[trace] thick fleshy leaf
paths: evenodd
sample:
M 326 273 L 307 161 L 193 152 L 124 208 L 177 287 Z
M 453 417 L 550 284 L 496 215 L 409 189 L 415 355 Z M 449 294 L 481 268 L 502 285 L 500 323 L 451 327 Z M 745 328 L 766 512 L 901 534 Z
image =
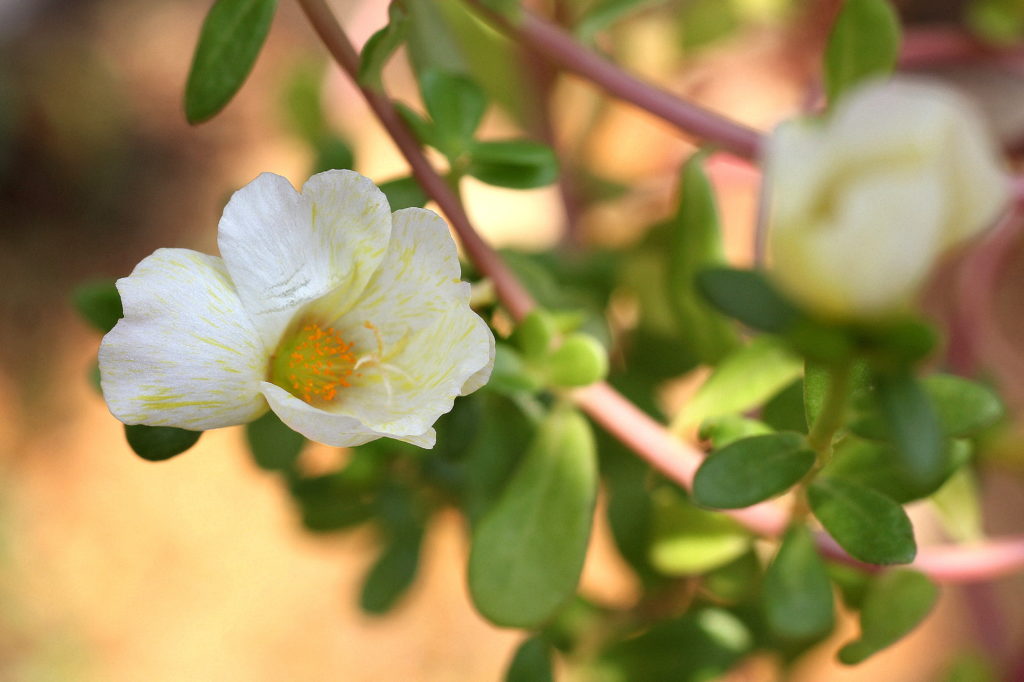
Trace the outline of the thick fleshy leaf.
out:
M 208 14 L 202 28 L 189 75 L 185 95 L 185 110 L 188 121 L 193 124 L 209 119 L 221 110 L 239 89 L 251 70 L 268 32 L 277 6 L 277 0 L 217 0 Z
M 423 527 L 416 525 L 411 525 L 394 536 L 367 574 L 360 597 L 360 606 L 364 612 L 375 614 L 384 614 L 391 610 L 397 602 L 413 583 L 419 568 L 420 554 L 423 537 Z
M 406 176 L 381 183 L 379 187 L 386 196 L 392 211 L 398 211 L 405 208 L 417 207 L 421 208 L 430 200 L 414 177 Z
M 833 102 L 847 89 L 865 79 L 885 75 L 894 69 L 899 53 L 901 37 L 899 19 L 893 6 L 888 0 L 846 0 L 838 16 L 829 38 L 825 54 L 825 89 L 829 101 Z
M 499 140 L 474 143 L 469 151 L 471 160 L 467 173 L 487 184 L 515 189 L 531 189 L 549 185 L 557 179 L 559 170 L 557 158 L 549 147 L 540 143 L 528 140 Z
M 695 501 L 700 505 L 720 509 L 730 509 L 747 507 L 784 492 L 806 475 L 815 462 L 815 453 L 809 449 L 803 436 L 795 433 L 778 433 L 754 436 L 736 441 L 708 456 L 697 471 L 693 487 Z
M 265 172 L 234 194 L 226 206 L 220 222 L 218 244 L 239 296 L 268 348 L 275 349 L 282 333 L 301 306 L 330 294 L 336 317 L 348 310 L 360 295 L 382 259 L 390 239 L 391 217 L 385 197 L 370 180 L 352 171 L 334 170 L 311 176 L 299 194 L 284 177 Z
M 268 411 L 265 415 L 246 425 L 246 438 L 254 460 L 260 468 L 271 471 L 289 471 L 294 469 L 299 455 L 305 443 L 305 438 L 285 425 L 272 411 Z
M 504 678 L 505 682 L 554 682 L 552 667 L 552 648 L 550 644 L 540 637 L 533 637 L 524 641 L 517 649 Z
M 970 436 L 991 425 L 1003 416 L 1004 410 L 999 397 L 985 385 L 952 375 L 944 374 L 935 374 L 925 378 L 922 383 L 936 410 L 939 421 L 945 434 L 951 437 L 965 437 Z
M 807 488 L 808 499 L 814 514 L 833 538 L 854 557 L 867 563 L 878 564 L 910 563 L 916 555 L 916 545 L 911 523 L 902 507 L 891 499 L 873 490 L 842 479 L 820 476 Z
M 114 280 L 97 280 L 79 285 L 75 290 L 73 296 L 74 305 L 79 314 L 97 329 L 104 333 L 109 332 L 123 315 L 122 305 Z
M 259 389 L 266 370 L 268 355 L 240 302 L 221 259 L 185 249 L 160 249 L 139 263 L 130 276 L 117 281 L 126 316 L 105 336 L 99 350 L 102 389 L 113 416 L 126 423 L 176 427 L 198 431 L 244 423 L 257 417 L 267 408 Z
M 861 633 L 860 638 L 844 646 L 839 653 L 839 659 L 850 666 L 859 663 L 875 653 L 893 644 L 916 627 L 930 612 L 939 595 L 938 587 L 924 575 L 913 570 L 900 569 L 889 571 L 874 580 L 868 587 L 860 613 Z
M 533 628 L 548 620 L 573 594 L 579 578 L 589 538 L 598 483 L 595 444 L 589 425 L 579 413 L 563 407 L 557 409 L 543 422 L 527 455 L 498 501 L 483 517 L 474 532 L 469 562 L 469 589 L 475 605 L 484 616 L 496 624 L 513 627 Z
M 134 452 L 142 458 L 149 461 L 162 461 L 182 453 L 192 447 L 202 435 L 202 431 L 193 431 L 172 427 L 137 425 L 124 425 L 126 440 Z
M 431 68 L 425 71 L 420 78 L 420 87 L 427 110 L 433 122 L 440 147 L 439 151 L 454 159 L 471 145 L 474 134 L 482 119 L 487 103 L 484 93 L 471 79 L 464 75 L 446 72 Z
M 754 329 L 773 333 L 784 332 L 793 326 L 801 317 L 799 311 L 776 291 L 760 272 L 720 267 L 711 267 L 698 272 L 696 281 L 698 289 L 707 300 L 720 311 Z
M 736 521 L 722 514 L 702 510 L 669 489 L 659 490 L 654 501 L 654 538 L 650 548 L 650 562 L 663 574 L 673 576 L 700 575 L 731 562 L 746 553 L 751 548 L 752 538 Z
M 784 537 L 778 552 L 765 574 L 763 592 L 765 614 L 768 626 L 773 633 L 786 640 L 812 640 L 824 636 L 833 628 L 834 612 L 832 588 L 825 565 L 817 551 L 809 531 L 804 525 L 792 526 Z
M 941 428 L 935 408 L 921 384 L 911 374 L 881 375 L 876 378 L 876 400 L 886 426 L 887 433 L 896 447 L 896 453 L 903 467 L 915 483 L 923 489 L 940 485 L 948 470 Z

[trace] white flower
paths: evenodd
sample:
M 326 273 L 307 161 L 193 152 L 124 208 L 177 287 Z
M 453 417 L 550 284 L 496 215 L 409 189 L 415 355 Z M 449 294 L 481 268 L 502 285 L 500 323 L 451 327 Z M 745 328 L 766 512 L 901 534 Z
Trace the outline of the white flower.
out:
M 445 222 L 431 211 L 413 208 L 391 213 L 385 197 L 367 178 L 350 171 L 331 171 L 310 177 L 299 193 L 281 176 L 264 173 L 232 196 L 219 223 L 220 258 L 184 249 L 161 249 L 142 261 L 128 277 L 117 281 L 125 316 L 102 341 L 99 356 L 103 392 L 112 414 L 127 424 L 163 425 L 202 430 L 250 422 L 270 408 L 291 428 L 313 440 L 336 446 L 354 446 L 385 436 L 430 448 L 435 442 L 434 421 L 453 406 L 454 397 L 477 390 L 490 378 L 495 342 L 484 321 L 469 308 L 470 286 L 461 281 L 456 249 Z
M 790 121 L 778 127 L 767 144 L 765 167 L 769 191 L 769 224 L 773 276 L 787 294 L 816 312 L 838 318 L 867 318 L 887 315 L 907 306 L 943 252 L 992 225 L 1007 202 L 1010 187 L 994 145 L 971 103 L 943 86 L 918 80 L 900 79 L 871 82 L 844 96 L 826 121 Z

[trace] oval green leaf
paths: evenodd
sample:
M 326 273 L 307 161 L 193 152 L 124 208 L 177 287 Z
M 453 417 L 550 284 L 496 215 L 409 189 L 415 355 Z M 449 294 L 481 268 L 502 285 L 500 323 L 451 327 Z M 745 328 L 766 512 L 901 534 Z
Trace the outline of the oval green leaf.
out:
M 518 648 L 505 675 L 505 682 L 553 682 L 552 659 L 551 645 L 541 637 L 535 636 L 524 641 Z
M 733 509 L 747 507 L 784 492 L 806 475 L 815 462 L 815 453 L 807 448 L 804 438 L 797 433 L 774 433 L 741 439 L 708 456 L 697 471 L 693 487 L 694 500 L 700 505 L 720 509 Z
M 809 502 L 814 514 L 833 538 L 852 556 L 864 562 L 878 565 L 909 563 L 917 555 L 912 525 L 901 505 L 878 492 L 843 479 L 821 476 L 812 482 L 807 491 Z
M 737 522 L 723 514 L 700 509 L 671 489 L 665 488 L 655 492 L 654 503 L 653 541 L 650 547 L 650 562 L 661 573 L 672 576 L 701 575 L 736 560 L 751 549 L 752 537 Z
M 543 144 L 527 140 L 502 140 L 498 141 L 475 142 L 470 149 L 470 160 L 467 173 L 487 184 L 514 189 L 531 189 L 549 185 L 558 178 L 558 162 L 552 150 Z
M 217 0 L 206 17 L 194 56 L 185 91 L 185 113 L 189 123 L 194 124 L 207 120 L 219 112 L 237 92 L 250 72 L 264 42 L 277 6 L 277 0 Z
M 198 440 L 203 432 L 164 426 L 150 426 L 140 425 L 125 425 L 124 429 L 127 441 L 134 452 L 142 458 L 148 461 L 162 461 L 175 456 L 191 448 Z
M 800 312 L 776 290 L 760 271 L 713 267 L 701 270 L 697 275 L 697 287 L 701 294 L 718 310 L 754 329 L 774 333 L 786 332 L 802 318 Z
M 939 590 L 924 574 L 911 570 L 901 569 L 887 572 L 872 582 L 867 590 L 860 614 L 861 632 L 860 638 L 844 646 L 839 653 L 839 660 L 849 665 L 858 664 L 878 651 L 894 643 L 912 630 L 928 615 L 938 598 Z
M 395 536 L 387 547 L 380 555 L 366 576 L 360 597 L 360 606 L 364 612 L 377 615 L 384 614 L 391 610 L 400 598 L 414 582 L 419 566 L 420 552 L 423 535 L 423 528 L 419 526 L 411 526 Z
M 550 414 L 542 424 L 524 460 L 497 502 L 480 521 L 473 536 L 469 562 L 469 589 L 474 602 L 481 614 L 496 624 L 510 627 L 533 628 L 547 621 L 574 593 L 582 567 L 590 532 L 597 486 L 596 450 L 589 424 L 579 413 L 561 406 Z
M 845 91 L 865 79 L 890 73 L 895 66 L 899 53 L 901 38 L 899 19 L 893 6 L 888 0 L 846 0 L 829 37 L 825 53 L 825 89 L 829 102 L 833 103 Z
M 95 328 L 104 333 L 109 332 L 123 315 L 122 303 L 117 289 L 114 280 L 97 280 L 78 285 L 73 294 L 73 303 L 78 313 Z
M 255 462 L 260 468 L 271 471 L 288 471 L 294 469 L 298 456 L 305 442 L 305 438 L 284 424 L 272 411 L 268 411 L 265 415 L 246 425 L 246 438 Z
M 834 621 L 833 592 L 825 564 L 818 553 L 807 526 L 797 525 L 788 530 L 774 559 L 765 574 L 763 592 L 763 606 L 768 627 L 775 634 L 784 639 L 794 641 L 804 641 L 817 639 L 831 631 Z
M 950 437 L 968 437 L 991 425 L 1000 419 L 1004 413 L 1002 402 L 994 391 L 985 385 L 956 376 L 945 374 L 937 374 L 926 377 L 922 382 L 925 390 L 931 399 L 937 413 L 943 432 Z
M 420 78 L 420 86 L 425 106 L 431 118 L 440 143 L 440 151 L 450 158 L 456 158 L 472 144 L 474 134 L 482 119 L 487 106 L 487 101 L 483 92 L 476 83 L 464 75 L 446 72 L 431 68 L 426 70 Z

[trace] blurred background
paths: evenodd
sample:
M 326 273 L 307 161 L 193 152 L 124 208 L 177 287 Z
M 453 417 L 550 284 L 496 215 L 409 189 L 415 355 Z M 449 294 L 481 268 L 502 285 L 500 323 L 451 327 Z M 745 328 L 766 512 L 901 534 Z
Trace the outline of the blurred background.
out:
M 88 379 L 100 338 L 71 309 L 71 293 L 84 280 L 126 276 L 137 262 L 160 246 L 177 246 L 215 253 L 219 212 L 230 193 L 263 171 L 277 172 L 301 186 L 320 154 L 299 136 L 291 98 L 304 81 L 317 84 L 333 133 L 353 146 L 356 169 L 380 182 L 408 172 L 344 76 L 331 66 L 294 3 L 282 2 L 265 48 L 243 90 L 219 117 L 196 127 L 186 125 L 181 104 L 188 66 L 209 0 L 0 0 L 0 681 L 227 681 L 403 680 L 432 682 L 498 680 L 520 635 L 487 625 L 472 609 L 463 583 L 467 545 L 460 518 L 446 515 L 430 528 L 419 581 L 392 614 L 380 619 L 360 613 L 356 596 L 378 545 L 371 532 L 315 536 L 303 530 L 280 482 L 251 463 L 240 428 L 210 432 L 188 453 L 163 464 L 146 463 L 134 455 Z M 634 72 L 762 130 L 815 102 L 820 51 L 838 2 L 772 0 L 653 3 L 601 37 L 599 44 Z M 568 78 L 554 83 L 550 129 L 568 160 L 629 191 L 609 192 L 605 202 L 564 201 L 557 188 L 512 193 L 466 180 L 469 211 L 487 237 L 498 245 L 542 250 L 561 242 L 568 215 L 580 241 L 609 246 L 631 243 L 651 224 L 672 212 L 679 164 L 695 148 L 662 123 Z M 1011 654 L 1024 633 L 1024 610 L 994 607 L 1024 603 L 1024 581 L 1013 577 L 985 587 L 946 590 L 938 612 L 906 641 L 855 669 L 830 662 L 837 644 L 856 631 L 851 621 L 794 672 L 798 680 L 939 680 L 974 651 Z M 975 90 L 1008 147 L 1024 142 L 1024 61 L 1011 52 L 996 59 L 931 67 Z M 759 176 L 751 166 L 715 156 L 709 169 L 719 192 L 731 258 L 748 263 Z M 984 480 L 987 530 L 1018 533 L 1024 512 L 1018 437 L 1004 439 Z M 599 525 L 585 571 L 582 590 L 599 599 L 627 604 L 636 589 Z M 332 3 L 358 45 L 386 22 L 386 2 L 368 0 Z M 901 7 L 913 25 L 942 26 L 964 21 L 969 3 L 920 0 Z M 996 337 L 1013 340 L 1022 318 L 1011 277 L 1020 239 L 1000 251 L 1007 275 Z M 400 57 L 385 72 L 389 90 L 400 99 L 415 101 L 414 78 Z M 484 136 L 518 130 L 514 118 L 494 109 L 486 119 Z M 770 680 L 771 665 L 754 660 L 729 679 Z M 929 41 L 907 44 L 930 65 Z M 1011 345 L 997 362 L 1019 363 Z M 310 458 L 340 456 L 323 448 Z

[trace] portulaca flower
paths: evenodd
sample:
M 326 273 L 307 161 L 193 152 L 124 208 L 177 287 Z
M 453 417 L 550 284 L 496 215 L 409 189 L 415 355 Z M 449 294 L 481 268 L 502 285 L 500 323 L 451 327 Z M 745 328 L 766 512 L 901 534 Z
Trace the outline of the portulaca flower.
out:
M 1008 201 L 1010 186 L 994 144 L 970 103 L 950 89 L 924 81 L 899 78 L 888 81 L 874 81 L 846 94 L 825 121 L 796 120 L 778 126 L 767 145 L 765 164 L 769 195 L 769 226 L 774 278 L 793 299 L 822 314 L 839 318 L 869 318 L 887 315 L 907 307 L 939 257 L 950 248 L 992 225 Z
M 431 448 L 435 442 L 434 421 L 453 406 L 454 397 L 477 390 L 490 378 L 495 342 L 485 322 L 469 308 L 470 285 L 461 281 L 456 249 L 445 222 L 431 211 L 413 208 L 391 213 L 385 195 L 367 179 L 352 171 L 330 171 L 310 177 L 299 194 L 285 178 L 266 172 L 233 195 L 218 226 L 221 258 L 183 249 L 161 249 L 139 263 L 130 276 L 117 281 L 125 315 L 102 341 L 99 356 L 103 392 L 110 410 L 121 422 L 202 430 L 245 423 L 272 409 L 288 426 L 315 441 L 336 446 L 355 446 L 384 436 Z

